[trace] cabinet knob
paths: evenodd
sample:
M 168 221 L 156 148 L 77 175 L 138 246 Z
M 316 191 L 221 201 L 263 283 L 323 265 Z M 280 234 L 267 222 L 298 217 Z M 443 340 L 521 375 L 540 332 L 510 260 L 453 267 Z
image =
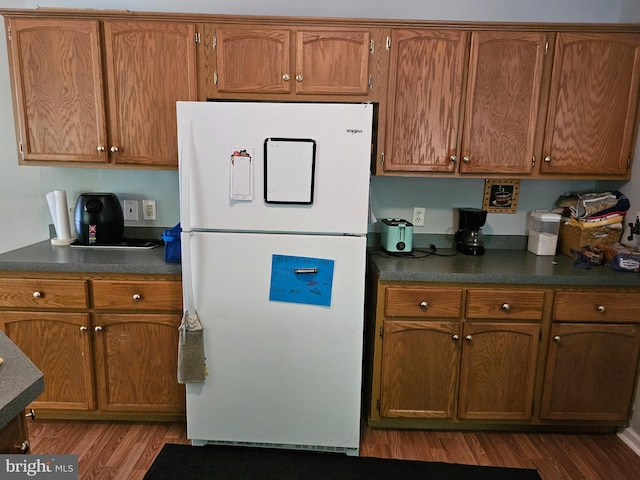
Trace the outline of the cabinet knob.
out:
M 115 146 L 111 146 L 110 149 L 111 153 L 115 153 L 119 151 L 119 148 L 118 147 L 114 145 Z
M 301 74 L 297 74 L 296 76 L 296 80 L 299 82 L 301 82 L 303 79 L 303 75 Z
M 509 311 L 510 309 L 510 305 L 507 303 L 502 304 L 502 307 L 501 307 L 503 311 Z
M 455 155 L 451 155 L 449 158 L 450 162 L 455 162 L 457 161 L 457 157 Z
M 560 336 L 557 335 L 553 337 L 553 339 L 555 342 L 559 342 L 560 340 Z
M 95 326 L 94 329 L 97 332 L 99 332 L 103 330 L 103 327 L 98 325 L 99 326 Z
M 600 305 L 597 307 L 597 311 L 601 313 L 603 313 L 607 310 L 606 309 L 604 305 Z
M 35 420 L 36 419 L 36 415 L 35 411 L 31 408 L 29 408 L 27 412 L 26 414 L 25 412 L 25 417 L 31 419 L 31 420 Z
M 428 307 L 428 302 L 424 301 L 423 300 L 420 304 L 420 308 L 425 309 Z
M 471 335 L 467 335 L 465 338 L 465 340 L 469 342 L 472 341 L 472 337 Z
M 288 73 L 284 73 L 282 77 L 284 81 L 289 81 L 290 79 L 290 75 Z
M 97 151 L 101 153 L 105 151 L 105 147 L 103 145 L 100 145 L 97 147 Z
M 463 158 L 463 162 L 465 163 L 469 163 L 470 161 L 470 157 L 468 156 L 464 156 Z
M 550 156 L 546 156 L 544 159 L 544 162 L 549 163 L 551 162 L 551 158 Z
M 32 292 L 34 293 L 32 294 L 34 298 L 40 298 L 42 296 L 41 292 L 37 291 L 34 291 L 36 292 Z
M 132 295 L 132 297 L 134 301 L 142 300 L 140 299 L 142 298 L 140 294 L 136 293 Z
M 453 335 L 452 336 L 452 340 L 454 341 L 458 341 L 459 339 L 459 335 L 455 334 Z
M 88 329 L 88 327 L 84 326 L 80 326 L 80 331 L 87 331 Z

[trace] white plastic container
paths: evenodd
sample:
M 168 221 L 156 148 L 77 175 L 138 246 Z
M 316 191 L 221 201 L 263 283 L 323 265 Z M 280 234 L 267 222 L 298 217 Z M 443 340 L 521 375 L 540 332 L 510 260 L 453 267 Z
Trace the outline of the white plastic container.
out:
M 528 229 L 528 243 L 527 250 L 537 255 L 555 255 L 560 225 L 561 215 L 545 211 L 534 211 L 530 213 Z

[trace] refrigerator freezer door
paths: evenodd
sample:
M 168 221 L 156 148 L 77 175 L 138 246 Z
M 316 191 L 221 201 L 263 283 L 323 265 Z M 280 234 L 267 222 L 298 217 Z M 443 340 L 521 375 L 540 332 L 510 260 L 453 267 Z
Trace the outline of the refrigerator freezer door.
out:
M 248 231 L 262 231 L 366 234 L 367 228 L 373 109 L 373 104 L 330 104 L 219 102 L 177 102 L 181 182 L 181 222 L 183 230 Z M 264 156 L 265 142 L 269 138 L 315 140 L 315 160 L 311 204 L 282 204 L 265 202 Z M 271 182 L 278 186 L 296 192 L 294 168 L 280 170 L 282 176 Z M 240 174 L 234 168 L 233 157 L 243 160 Z M 278 161 L 277 156 L 272 162 L 275 166 L 296 160 L 289 158 Z M 251 159 L 250 167 L 245 163 L 248 155 Z
M 211 233 L 183 234 L 182 242 L 191 241 L 196 310 L 204 326 L 205 353 L 208 372 L 205 384 L 187 384 L 187 434 L 194 444 L 215 443 L 240 443 L 357 453 L 359 445 L 366 237 L 262 234 Z M 269 301 L 272 282 L 281 286 L 281 270 L 272 268 L 273 255 L 313 258 L 333 261 L 333 271 L 330 277 L 331 297 L 329 306 L 283 301 Z

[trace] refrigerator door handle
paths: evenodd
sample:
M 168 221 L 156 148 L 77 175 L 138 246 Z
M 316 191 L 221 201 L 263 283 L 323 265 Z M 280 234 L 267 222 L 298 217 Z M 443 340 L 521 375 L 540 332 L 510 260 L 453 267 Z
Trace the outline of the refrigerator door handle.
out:
M 298 269 L 294 269 L 294 274 L 313 274 L 318 272 L 318 269 L 316 268 L 296 268 Z
M 185 312 L 191 314 L 195 314 L 195 300 L 193 288 L 193 274 L 191 260 L 191 244 L 192 232 L 183 232 L 181 241 L 182 253 L 182 261 L 181 259 L 183 274 L 183 279 L 182 277 L 183 287 L 184 304 Z
M 191 161 L 192 127 L 191 122 L 186 121 L 181 123 L 181 138 L 180 153 L 179 176 L 180 187 L 182 190 L 180 195 L 181 223 L 181 228 L 183 232 L 191 232 L 190 200 L 191 198 Z

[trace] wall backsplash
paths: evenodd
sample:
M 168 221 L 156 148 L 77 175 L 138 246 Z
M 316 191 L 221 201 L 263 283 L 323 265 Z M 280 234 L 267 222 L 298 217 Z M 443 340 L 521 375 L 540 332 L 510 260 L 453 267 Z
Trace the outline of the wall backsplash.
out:
M 373 212 L 377 219 L 388 218 L 403 218 L 411 222 L 413 207 L 426 207 L 425 227 L 414 227 L 414 233 L 453 234 L 457 229 L 457 208 L 463 207 L 474 208 L 481 208 L 484 194 L 484 178 L 454 178 L 371 177 Z M 489 213 L 483 230 L 486 235 L 526 235 L 528 213 L 533 210 L 551 209 L 556 199 L 561 195 L 570 191 L 587 191 L 595 189 L 597 182 L 582 180 L 521 180 L 517 212 L 512 214 L 506 213 Z M 370 230 L 379 231 L 379 225 L 370 225 Z
M 375 177 L 371 179 L 373 212 L 377 219 L 388 218 L 403 218 L 411 220 L 413 206 L 426 207 L 425 226 L 413 228 L 416 233 L 453 234 L 457 228 L 457 207 L 481 208 L 484 189 L 484 178 L 462 179 L 395 177 Z M 121 199 L 152 199 L 157 201 L 158 217 L 156 221 L 127 222 L 127 225 L 171 227 L 179 222 L 179 206 L 178 173 L 174 171 L 68 168 L 42 167 L 42 187 L 44 192 L 59 189 L 67 190 L 69 204 L 73 206 L 78 195 L 83 192 L 113 192 Z M 527 212 L 538 209 L 551 209 L 557 197 L 568 191 L 587 191 L 595 188 L 595 181 L 561 181 L 521 180 L 518 211 L 514 214 L 490 213 L 483 231 L 488 235 L 526 235 Z M 47 205 L 43 196 L 42 203 L 43 214 L 48 215 Z M 369 230 L 376 232 L 380 229 L 379 223 L 370 226 Z

